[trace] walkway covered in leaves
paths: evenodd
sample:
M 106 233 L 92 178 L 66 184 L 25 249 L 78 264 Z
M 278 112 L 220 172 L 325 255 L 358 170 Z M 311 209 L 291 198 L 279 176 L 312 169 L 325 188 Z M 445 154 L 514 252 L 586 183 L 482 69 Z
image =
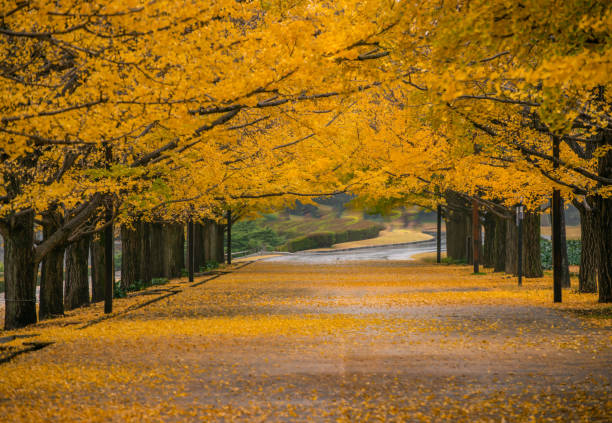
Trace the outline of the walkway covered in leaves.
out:
M 594 304 L 595 294 L 567 294 L 566 303 L 553 306 L 550 277 L 529 281 L 519 290 L 513 278 L 497 274 L 471 275 L 468 266 L 435 266 L 414 262 L 348 262 L 314 266 L 261 260 L 197 278 L 193 284 L 181 279 L 117 300 L 114 314 L 102 321 L 101 304 L 71 312 L 64 318 L 46 321 L 19 331 L 5 332 L 0 349 L 3 358 L 15 357 L 0 365 L 0 421 L 68 421 L 82 419 L 93 421 L 437 421 L 525 421 L 530 417 L 567 421 L 606 421 L 612 414 L 610 395 L 612 357 L 610 307 Z M 37 346 L 39 350 L 17 354 Z

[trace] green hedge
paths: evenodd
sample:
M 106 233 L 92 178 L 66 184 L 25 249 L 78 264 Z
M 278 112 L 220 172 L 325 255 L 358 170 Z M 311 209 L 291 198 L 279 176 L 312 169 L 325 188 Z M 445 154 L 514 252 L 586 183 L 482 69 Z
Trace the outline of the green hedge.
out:
M 329 232 L 321 232 L 309 234 L 301 237 L 295 238 L 287 242 L 287 250 L 291 252 L 317 248 L 325 248 L 330 247 L 334 244 L 335 238 L 335 233 L 327 231 Z
M 541 238 L 540 242 L 541 252 L 541 260 L 543 269 L 549 270 L 552 269 L 552 241 L 542 238 Z M 568 257 L 569 265 L 580 265 L 581 251 L 581 240 L 568 240 L 567 243 Z
M 289 240 L 286 245 L 286 250 L 292 252 L 318 248 L 328 248 L 335 244 L 346 242 L 363 240 L 377 237 L 380 231 L 386 228 L 382 225 L 378 224 L 373 224 L 361 228 L 347 229 L 342 231 L 336 232 L 327 231 L 314 233 Z

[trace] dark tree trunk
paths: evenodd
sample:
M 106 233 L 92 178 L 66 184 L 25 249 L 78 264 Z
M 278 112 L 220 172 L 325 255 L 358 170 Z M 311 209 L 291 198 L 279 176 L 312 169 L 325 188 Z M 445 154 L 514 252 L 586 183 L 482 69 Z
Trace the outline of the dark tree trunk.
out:
M 151 223 L 141 222 L 137 226 L 140 237 L 140 258 L 139 256 L 140 269 L 139 273 L 141 281 L 147 286 L 151 285 L 152 278 L 151 259 L 151 253 L 152 249 L 151 244 Z
M 224 245 L 225 247 L 224 238 L 224 231 L 225 225 L 220 224 L 216 223 L 217 228 L 216 235 L 216 259 L 217 263 L 221 264 L 225 262 Z
M 506 219 L 496 216 L 495 219 L 495 232 L 493 244 L 494 252 L 494 272 L 501 272 L 505 271 L 506 255 Z
M 560 201 L 561 203 L 560 223 L 561 229 L 560 235 L 561 255 L 561 284 L 562 288 L 567 288 L 571 287 L 570 279 L 569 266 L 569 262 L 567 248 L 566 226 L 565 221 L 565 215 L 564 202 L 562 197 Z M 551 231 L 553 230 L 552 223 L 553 219 L 552 216 L 552 206 L 551 209 L 550 219 L 551 223 Z M 552 238 L 552 231 L 551 233 L 551 240 Z
M 199 223 L 194 223 L 194 266 L 196 273 L 200 268 L 204 267 L 206 262 L 205 257 L 204 238 L 205 232 L 203 224 Z
M 39 310 L 39 319 L 41 320 L 64 314 L 64 303 L 63 299 L 64 281 L 64 263 L 65 247 L 59 246 L 49 252 L 43 259 L 41 269 L 40 297 Z M 54 225 L 45 225 L 43 228 L 43 239 L 46 239 L 58 228 Z
M 597 227 L 599 231 L 598 242 L 599 247 L 598 288 L 600 302 L 612 302 L 612 197 L 604 198 L 598 195 L 595 199 L 595 206 L 597 218 Z M 598 167 L 598 175 L 612 180 L 612 130 L 606 129 L 602 135 L 602 147 L 608 147 L 608 150 L 599 158 Z M 603 98 L 603 87 L 601 93 Z
M 518 258 L 518 233 L 517 226 L 514 219 L 509 219 L 505 221 L 506 225 L 505 234 L 505 262 L 504 271 L 509 274 L 515 275 L 517 274 Z
M 540 213 L 527 212 L 524 214 L 523 227 L 523 273 L 526 278 L 535 278 L 544 276 L 541 264 L 540 233 Z
M 205 263 L 214 262 L 213 248 L 214 250 L 214 238 L 215 240 L 214 231 L 215 229 L 212 221 L 207 219 L 203 226 L 203 241 L 204 241 L 203 245 L 204 253 L 203 252 Z
M 159 223 L 152 223 L 150 229 L 150 258 L 151 278 L 159 278 L 164 276 L 164 255 L 165 245 L 163 239 L 163 225 Z
M 121 287 L 125 290 L 127 290 L 137 282 L 141 280 L 141 267 L 140 263 L 141 257 L 141 238 L 139 228 L 141 222 L 134 222 L 132 227 L 125 225 L 121 225 L 121 240 L 122 250 L 121 273 Z
M 91 244 L 91 264 L 92 286 L 92 302 L 97 302 L 104 301 L 105 297 L 106 264 L 105 241 L 105 231 L 103 229 L 94 235 Z
M 598 285 L 599 301 L 607 303 L 612 302 L 612 198 L 603 198 L 597 195 L 595 203 L 598 223 L 597 227 L 599 231 L 598 241 L 599 249 Z M 607 154 L 610 158 L 609 163 L 609 170 L 605 177 L 612 177 L 612 151 L 609 150 Z
M 181 271 L 185 268 L 184 249 L 184 229 L 182 225 L 178 224 L 164 224 L 163 231 L 164 255 L 165 256 L 163 261 L 164 267 L 164 277 L 169 279 L 179 277 L 181 276 Z
M 36 266 L 33 247 L 34 243 L 34 212 L 27 212 L 11 218 L 4 239 L 5 244 L 4 257 L 5 301 L 5 330 L 23 327 L 37 322 L 35 289 L 36 285 Z
M 469 239 L 471 239 L 471 208 L 469 204 L 457 194 L 452 192 L 448 192 L 445 197 L 447 202 L 447 212 L 445 213 L 446 231 L 447 255 L 450 259 L 469 261 L 470 256 Z
M 579 292 L 586 293 L 592 293 L 597 292 L 597 285 L 599 262 L 599 243 L 598 239 L 600 230 L 598 227 L 597 216 L 592 209 L 589 210 L 582 204 L 575 202 L 574 204 L 580 212 L 581 234 L 581 254 L 579 274 Z
M 69 245 L 66 251 L 66 279 L 64 299 L 65 309 L 70 310 L 89 303 L 90 299 L 89 294 L 88 265 L 90 237 L 83 237 Z
M 483 266 L 487 268 L 494 267 L 495 259 L 495 238 L 496 216 L 489 212 L 487 212 L 484 217 L 484 228 L 485 232 L 484 237 L 484 244 L 482 258 L 482 262 Z

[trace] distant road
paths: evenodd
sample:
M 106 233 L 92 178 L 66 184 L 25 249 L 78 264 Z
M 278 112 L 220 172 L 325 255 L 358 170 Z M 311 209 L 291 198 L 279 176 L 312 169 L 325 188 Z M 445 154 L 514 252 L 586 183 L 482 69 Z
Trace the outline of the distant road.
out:
M 364 247 L 345 250 L 313 251 L 302 251 L 264 259 L 266 261 L 298 263 L 311 264 L 331 264 L 336 262 L 355 261 L 403 260 L 411 260 L 417 254 L 436 251 L 436 239 L 420 241 L 410 243 L 394 245 Z M 443 234 L 442 241 L 442 250 L 445 251 L 445 240 Z

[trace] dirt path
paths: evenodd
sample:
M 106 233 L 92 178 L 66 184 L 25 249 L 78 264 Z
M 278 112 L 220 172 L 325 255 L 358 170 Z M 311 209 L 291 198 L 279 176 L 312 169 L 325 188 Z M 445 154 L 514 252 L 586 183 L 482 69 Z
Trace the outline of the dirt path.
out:
M 161 294 L 141 295 L 117 302 L 117 310 L 131 309 L 108 320 L 79 329 L 100 313 L 99 305 L 15 334 L 38 334 L 1 345 L 17 347 L 24 342 L 54 341 L 53 345 L 0 365 L 0 421 L 293 421 L 521 421 L 549 419 L 563 421 L 609 421 L 612 416 L 611 390 L 612 328 L 608 309 L 595 304 L 595 298 L 565 292 L 566 305 L 552 307 L 549 279 L 531 280 L 519 291 L 513 279 L 495 275 L 472 276 L 467 267 L 426 265 L 396 261 L 310 265 L 260 261 L 199 285 L 180 280 L 165 288 L 181 292 L 139 309 L 133 306 Z M 577 313 L 609 316 L 602 319 L 579 317 Z

